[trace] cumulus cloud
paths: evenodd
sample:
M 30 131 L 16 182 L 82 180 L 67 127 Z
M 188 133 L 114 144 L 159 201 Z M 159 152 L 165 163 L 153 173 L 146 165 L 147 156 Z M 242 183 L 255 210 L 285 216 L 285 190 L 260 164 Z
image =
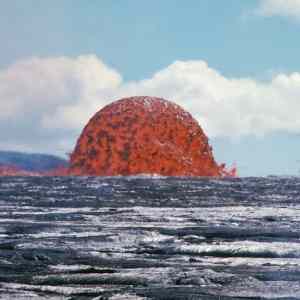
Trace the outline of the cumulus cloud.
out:
M 247 78 L 227 78 L 214 69 L 209 68 L 204 61 L 178 61 L 159 72 L 150 79 L 123 87 L 124 94 L 136 94 L 159 95 L 171 99 L 184 107 L 194 115 L 210 136 L 236 136 L 253 134 L 258 135 L 280 130 L 295 131 L 300 132 L 300 121 L 298 117 L 300 106 L 300 74 L 296 73 L 288 75 L 284 74 L 277 75 L 269 82 L 265 83 Z
M 295 18 L 300 19 L 300 0 L 261 0 L 257 11 L 259 15 L 270 16 L 280 16 L 291 17 Z
M 0 125 L 1 129 L 0 142 L 0 148 L 14 147 L 14 149 L 25 150 L 52 151 L 46 145 L 59 145 L 59 149 L 71 148 L 70 137 L 75 136 L 79 129 L 84 123 L 93 109 L 94 96 L 99 94 L 104 95 L 106 90 L 111 90 L 119 86 L 122 80 L 120 74 L 111 68 L 107 67 L 100 59 L 93 55 L 86 55 L 75 58 L 62 57 L 44 58 L 32 58 L 19 61 L 5 69 L 0 71 Z M 100 103 L 105 103 L 102 97 Z
M 121 81 L 120 75 L 115 71 L 108 67 L 100 60 L 96 57 L 91 55 L 89 56 L 80 56 L 74 59 L 64 57 L 52 58 L 33 58 L 15 63 L 7 69 L 0 72 L 0 95 L 2 108 L 0 114 L 1 119 L 13 116 L 19 116 L 32 111 L 32 109 L 41 113 L 47 113 L 61 105 L 74 105 L 74 103 L 83 101 L 83 99 L 88 99 L 94 94 L 100 91 L 118 86 Z
M 211 68 L 203 61 L 177 61 L 156 73 L 150 78 L 139 81 L 124 82 L 120 74 L 105 64 L 98 58 L 92 55 L 73 58 L 62 57 L 54 58 L 34 58 L 18 62 L 0 72 L 0 148 L 12 147 L 21 150 L 61 153 L 71 151 L 78 135 L 86 122 L 97 111 L 110 102 L 119 98 L 136 95 L 146 95 L 163 97 L 177 103 L 192 113 L 210 137 L 223 136 L 233 137 L 253 134 L 257 135 L 284 130 L 290 132 L 300 132 L 300 121 L 299 117 L 300 105 L 300 73 L 286 74 L 278 74 L 268 82 L 262 82 L 249 78 L 227 78 L 217 71 Z

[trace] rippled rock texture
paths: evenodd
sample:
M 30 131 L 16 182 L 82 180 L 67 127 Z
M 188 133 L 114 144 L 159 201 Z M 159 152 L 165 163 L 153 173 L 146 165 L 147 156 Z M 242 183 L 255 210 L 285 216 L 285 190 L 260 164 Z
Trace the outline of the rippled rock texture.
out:
M 223 174 L 223 167 L 218 166 L 213 157 L 212 150 L 208 143 L 208 139 L 197 122 L 192 116 L 177 105 L 163 99 L 151 97 L 132 97 L 119 100 L 107 106 L 94 115 L 84 129 L 71 156 L 71 165 L 70 172 L 74 175 L 96 175 L 101 176 L 147 174 L 159 174 L 167 176 L 219 176 Z
M 180 300 L 203 299 L 207 300 L 252 299 L 285 300 L 300 299 L 300 178 L 246 178 L 242 179 L 115 177 L 0 177 L 0 299 L 31 300 L 145 300 Z

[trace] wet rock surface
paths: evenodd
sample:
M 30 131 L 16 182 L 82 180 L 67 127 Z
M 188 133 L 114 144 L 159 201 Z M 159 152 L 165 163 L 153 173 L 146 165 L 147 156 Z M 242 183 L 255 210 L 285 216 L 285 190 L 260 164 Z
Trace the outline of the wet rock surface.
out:
M 0 177 L 0 299 L 137 299 L 300 299 L 300 178 L 260 178 L 230 179 L 142 177 L 97 178 L 93 177 Z

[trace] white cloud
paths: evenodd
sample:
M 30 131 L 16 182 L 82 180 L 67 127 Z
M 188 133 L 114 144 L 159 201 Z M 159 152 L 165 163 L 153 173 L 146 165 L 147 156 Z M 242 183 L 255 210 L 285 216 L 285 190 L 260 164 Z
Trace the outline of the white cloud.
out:
M 94 113 L 110 102 L 122 97 L 137 95 L 150 95 L 162 97 L 174 101 L 192 113 L 210 137 L 219 136 L 229 136 L 233 137 L 251 134 L 259 135 L 277 131 L 300 132 L 300 73 L 286 74 L 278 74 L 270 82 L 262 82 L 249 78 L 228 78 L 211 68 L 203 61 L 178 61 L 159 71 L 150 78 L 141 81 L 123 82 L 120 74 L 113 70 L 96 57 L 91 55 L 74 58 L 35 58 L 19 62 L 0 72 L 0 127 L 2 128 L 0 136 L 0 149 L 12 144 L 17 149 L 23 149 L 60 153 L 70 151 L 84 125 Z
M 272 81 L 265 83 L 259 82 L 253 79 L 242 78 L 238 79 L 224 77 L 217 71 L 208 67 L 204 61 L 178 61 L 155 74 L 152 78 L 133 84 L 124 85 L 119 96 L 124 95 L 137 94 L 158 95 L 174 101 L 186 108 L 194 115 L 210 136 L 236 136 L 252 134 L 260 135 L 266 133 L 281 130 L 300 132 L 300 121 L 298 117 L 300 109 L 300 74 L 296 73 L 290 75 L 280 74 L 274 77 Z
M 45 58 L 32 58 L 17 62 L 6 69 L 0 71 L 0 148 L 6 148 L 9 144 L 16 145 L 16 149 L 22 149 L 44 151 L 51 151 L 46 144 L 52 145 L 52 143 L 70 144 L 68 135 L 77 133 L 79 127 L 84 124 L 89 113 L 94 108 L 92 103 L 94 94 L 104 94 L 107 89 L 114 89 L 121 83 L 122 79 L 119 73 L 108 67 L 94 55 L 85 55 L 74 58 L 63 57 Z M 80 112 L 76 112 L 76 107 L 81 108 Z
M 0 71 L 0 93 L 1 105 L 0 118 L 4 118 L 20 116 L 26 113 L 38 112 L 44 115 L 54 111 L 63 106 L 73 106 L 77 103 L 88 100 L 93 94 L 106 89 L 111 89 L 119 85 L 121 78 L 117 72 L 108 67 L 100 60 L 96 56 L 90 55 L 88 56 L 80 56 L 74 59 L 65 57 L 51 58 L 33 58 L 15 63 L 7 69 Z
M 300 0 L 261 0 L 257 11 L 260 15 L 269 16 L 280 16 L 291 17 L 295 18 L 300 19 Z

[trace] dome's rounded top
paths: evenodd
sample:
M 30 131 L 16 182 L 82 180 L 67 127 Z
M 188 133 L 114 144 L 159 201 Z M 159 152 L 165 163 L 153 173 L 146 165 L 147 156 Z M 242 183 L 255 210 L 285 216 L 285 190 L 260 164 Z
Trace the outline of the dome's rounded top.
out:
M 160 111 L 164 111 L 168 109 L 177 109 L 181 111 L 185 114 L 189 114 L 183 110 L 180 106 L 168 100 L 162 99 L 164 98 L 145 96 L 132 96 L 134 97 L 129 97 L 120 99 L 114 102 L 113 102 L 102 109 L 101 111 L 104 111 L 112 106 L 114 106 L 115 112 L 121 112 L 128 109 L 130 105 L 132 109 L 138 107 L 146 110 L 150 112 L 159 109 Z
M 123 98 L 104 107 L 92 117 L 84 129 L 71 156 L 71 173 L 81 175 L 113 175 L 154 174 L 184 176 L 219 176 L 219 168 L 213 158 L 211 148 L 208 143 L 207 138 L 197 122 L 192 116 L 178 105 L 161 98 L 142 96 Z
M 175 103 L 165 99 L 156 97 L 144 96 L 132 96 L 134 97 L 123 98 L 116 101 L 106 106 L 98 112 L 95 116 L 98 114 L 106 114 L 104 113 L 115 114 L 127 113 L 130 111 L 135 114 L 141 111 L 147 113 L 152 114 L 152 117 L 163 114 L 174 114 L 178 119 L 181 118 L 182 120 L 186 119 L 193 119 L 190 114 Z

